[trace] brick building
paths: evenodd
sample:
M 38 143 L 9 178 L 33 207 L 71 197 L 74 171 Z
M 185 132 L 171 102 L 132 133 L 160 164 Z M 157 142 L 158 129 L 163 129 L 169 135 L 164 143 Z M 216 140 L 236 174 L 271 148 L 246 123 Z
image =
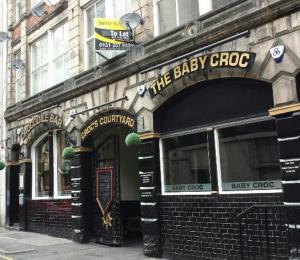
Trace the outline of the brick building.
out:
M 299 153 L 298 144 L 300 128 L 298 99 L 300 83 L 300 2 L 296 0 L 212 0 L 200 1 L 160 0 L 114 1 L 62 0 L 56 3 L 18 0 L 8 2 L 9 39 L 7 43 L 9 56 L 7 75 L 7 108 L 5 113 L 8 141 L 6 177 L 7 195 L 7 226 L 69 238 L 81 243 L 91 240 L 110 245 L 125 245 L 132 233 L 143 242 L 145 255 L 177 259 L 231 259 L 265 257 L 283 259 L 298 253 L 299 235 Z M 137 13 L 143 20 L 133 31 L 136 46 L 127 51 L 103 50 L 95 54 L 93 17 L 119 18 L 127 13 Z M 126 147 L 124 140 L 133 132 L 137 132 L 142 140 L 138 147 Z M 62 159 L 62 150 L 68 146 L 74 146 L 76 153 L 72 160 Z

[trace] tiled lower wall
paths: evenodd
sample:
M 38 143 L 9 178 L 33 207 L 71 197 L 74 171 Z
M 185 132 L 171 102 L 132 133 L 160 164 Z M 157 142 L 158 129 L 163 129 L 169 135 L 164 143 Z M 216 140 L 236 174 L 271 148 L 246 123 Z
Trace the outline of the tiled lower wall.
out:
M 162 233 L 163 241 L 163 253 L 164 257 L 172 259 L 236 259 L 240 259 L 240 243 L 239 224 L 235 217 L 236 215 L 254 204 L 282 204 L 282 194 L 260 194 L 252 195 L 249 194 L 245 195 L 222 195 L 200 196 L 160 196 Z M 259 249 L 261 243 L 252 238 L 258 238 L 257 233 L 264 234 L 265 215 L 263 210 L 259 214 L 251 214 L 248 226 L 250 235 L 254 235 L 250 240 L 251 245 L 247 245 L 244 250 L 246 254 L 245 260 L 253 258 Z M 283 241 L 286 241 L 286 233 L 276 232 L 280 230 L 279 224 L 282 220 L 280 215 L 269 212 L 268 215 L 273 230 L 269 231 L 271 235 L 270 242 L 275 255 L 279 255 L 286 250 L 286 243 L 281 243 L 281 240 L 278 246 L 274 240 L 283 238 Z M 248 235 L 244 232 L 244 238 Z M 285 259 L 284 256 L 278 259 Z M 269 259 L 276 259 L 272 257 Z
M 28 231 L 46 234 L 53 236 L 67 238 L 71 239 L 72 233 L 71 204 L 71 200 L 32 200 L 28 202 L 27 206 L 26 221 L 26 230 Z

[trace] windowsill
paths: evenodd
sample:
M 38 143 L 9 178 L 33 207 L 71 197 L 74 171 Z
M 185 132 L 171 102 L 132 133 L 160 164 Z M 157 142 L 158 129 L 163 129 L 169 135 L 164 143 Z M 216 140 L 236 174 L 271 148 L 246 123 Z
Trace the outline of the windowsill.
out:
M 244 190 L 236 191 L 220 191 L 219 193 L 220 195 L 229 194 L 253 194 L 270 193 L 281 193 L 283 192 L 282 189 L 271 189 L 267 190 L 246 190 L 242 191 Z
M 33 197 L 30 199 L 35 200 L 61 200 L 65 199 L 67 200 L 71 199 L 71 195 L 69 196 L 64 196 L 48 197 Z
M 168 195 L 172 196 L 181 195 L 179 196 L 184 195 L 211 195 L 217 193 L 214 191 L 207 191 L 203 192 L 162 192 L 162 196 L 168 196 Z
M 240 194 L 253 194 L 272 193 L 281 193 L 283 192 L 282 189 L 275 189 L 271 190 L 253 190 L 241 191 L 243 190 L 237 191 L 218 191 L 198 192 L 162 192 L 161 196 L 175 196 L 196 195 L 212 195 L 217 194 L 221 195 Z

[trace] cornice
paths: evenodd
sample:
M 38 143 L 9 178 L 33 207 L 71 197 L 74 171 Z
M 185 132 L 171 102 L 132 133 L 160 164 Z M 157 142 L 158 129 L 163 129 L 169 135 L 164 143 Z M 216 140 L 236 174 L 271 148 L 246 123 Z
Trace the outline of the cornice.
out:
M 240 1 L 243 5 L 251 4 L 253 9 L 246 8 L 240 17 L 229 20 L 225 23 L 221 22 L 205 29 L 194 35 L 185 35 L 185 27 L 183 26 L 174 30 L 163 36 L 158 37 L 135 48 L 99 66 L 86 71 L 62 83 L 23 101 L 18 104 L 8 108 L 5 113 L 5 118 L 7 122 L 11 122 L 19 118 L 57 104 L 87 93 L 127 77 L 149 67 L 173 58 L 176 56 L 189 52 L 203 46 L 213 43 L 242 31 L 251 29 L 267 23 L 290 13 L 300 10 L 300 0 L 281 0 L 264 7 L 255 7 L 254 3 L 259 2 L 254 0 Z M 176 41 L 171 44 L 162 44 L 173 34 L 181 35 L 181 39 Z M 164 46 L 147 52 L 152 45 L 160 43 Z M 201 17 L 194 22 L 204 23 L 207 17 Z M 213 21 L 214 17 L 208 17 Z M 230 11 L 230 9 L 224 11 Z

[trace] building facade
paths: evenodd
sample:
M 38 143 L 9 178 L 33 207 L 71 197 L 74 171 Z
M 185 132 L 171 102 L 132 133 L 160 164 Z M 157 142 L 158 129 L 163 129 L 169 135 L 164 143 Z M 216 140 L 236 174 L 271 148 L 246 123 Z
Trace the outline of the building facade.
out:
M 20 66 L 10 66 L 7 81 L 7 108 L 5 114 L 8 141 L 6 176 L 7 198 L 6 226 L 17 226 L 21 229 L 69 238 L 81 243 L 95 238 L 97 242 L 109 245 L 125 245 L 132 234 L 143 242 L 145 255 L 181 259 L 224 259 L 264 257 L 283 259 L 298 253 L 299 237 L 299 156 L 298 141 L 299 137 L 300 37 L 300 2 L 296 0 L 183 1 L 155 0 L 127 1 L 121 4 L 116 1 L 65 1 L 40 3 L 20 0 L 8 2 L 10 40 L 6 43 L 12 60 L 21 60 Z M 93 17 L 120 18 L 124 13 L 139 13 L 143 20 L 134 30 L 136 46 L 126 52 L 114 51 L 103 51 L 95 54 Z M 141 145 L 129 148 L 125 142 L 133 132 L 141 137 Z M 62 158 L 63 149 L 69 146 L 75 147 L 75 157 L 71 160 Z
M 7 73 L 6 69 L 7 59 L 7 42 L 0 42 L 0 94 L 2 98 L 0 105 L 0 120 L 1 124 L 0 131 L 0 136 L 1 144 L 0 157 L 2 161 L 5 161 L 5 156 L 6 156 L 5 152 L 6 136 L 6 123 L 4 118 L 4 114 L 6 107 L 6 77 Z M 1 186 L 0 189 L 0 225 L 5 227 L 6 219 L 6 195 L 5 197 L 6 192 L 5 179 L 6 181 L 5 174 L 5 169 L 1 170 L 0 179 Z M 0 11 L 1 22 L 0 25 L 0 31 L 5 31 L 7 27 L 7 15 L 5 15 L 7 11 L 7 5 L 6 1 L 0 1 L 1 10 Z

